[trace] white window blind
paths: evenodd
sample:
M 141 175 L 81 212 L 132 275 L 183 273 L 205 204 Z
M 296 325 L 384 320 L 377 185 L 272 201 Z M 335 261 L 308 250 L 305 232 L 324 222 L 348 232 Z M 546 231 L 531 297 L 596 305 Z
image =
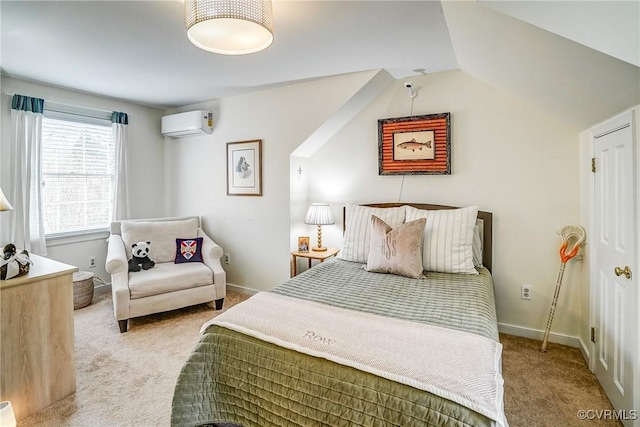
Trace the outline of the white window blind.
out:
M 77 116 L 45 111 L 42 126 L 42 149 L 43 198 L 45 233 L 50 236 L 81 233 L 107 229 L 111 219 L 112 199 L 114 179 L 114 148 L 111 124 L 108 120 Z

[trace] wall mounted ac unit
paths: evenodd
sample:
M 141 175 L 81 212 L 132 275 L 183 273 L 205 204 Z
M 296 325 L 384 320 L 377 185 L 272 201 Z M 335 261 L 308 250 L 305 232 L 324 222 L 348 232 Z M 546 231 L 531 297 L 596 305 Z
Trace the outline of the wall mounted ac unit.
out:
M 162 117 L 161 124 L 161 129 L 162 135 L 176 138 L 208 134 L 212 134 L 212 112 L 199 110 L 169 115 Z

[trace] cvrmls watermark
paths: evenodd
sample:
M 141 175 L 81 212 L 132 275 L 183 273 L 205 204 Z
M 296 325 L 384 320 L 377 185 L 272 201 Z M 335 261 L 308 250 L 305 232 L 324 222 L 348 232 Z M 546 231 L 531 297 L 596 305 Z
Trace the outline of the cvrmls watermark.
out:
M 621 420 L 619 421 L 635 420 L 639 419 L 639 414 L 637 410 L 619 410 L 606 409 L 602 410 L 577 410 L 577 417 L 582 420 Z

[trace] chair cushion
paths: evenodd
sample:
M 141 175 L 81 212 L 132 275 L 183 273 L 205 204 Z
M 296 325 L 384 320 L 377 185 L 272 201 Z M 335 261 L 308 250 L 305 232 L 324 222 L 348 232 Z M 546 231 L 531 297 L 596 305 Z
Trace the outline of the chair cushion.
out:
M 172 221 L 160 221 L 146 222 L 138 221 L 122 222 L 121 227 L 123 239 L 127 256 L 127 260 L 131 258 L 131 248 L 133 244 L 142 241 L 149 241 L 151 245 L 151 250 L 149 254 L 149 258 L 157 263 L 173 262 L 176 250 L 176 239 L 180 238 L 185 239 L 196 239 L 198 231 L 198 221 L 195 217 L 191 219 Z
M 129 273 L 129 286 L 131 299 L 136 299 L 200 286 L 204 286 L 213 284 L 213 273 L 204 263 L 189 263 L 177 264 L 171 263 L 157 263 L 152 269 Z

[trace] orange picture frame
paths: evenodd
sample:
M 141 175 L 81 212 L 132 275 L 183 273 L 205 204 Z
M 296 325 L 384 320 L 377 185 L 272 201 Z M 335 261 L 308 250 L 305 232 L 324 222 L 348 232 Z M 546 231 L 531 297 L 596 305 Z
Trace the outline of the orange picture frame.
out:
M 307 236 L 300 236 L 302 237 L 298 237 L 298 252 L 309 252 L 310 248 L 309 237 Z
M 450 113 L 443 113 L 415 116 L 382 119 L 378 119 L 379 175 L 390 175 L 451 174 L 451 146 Z

